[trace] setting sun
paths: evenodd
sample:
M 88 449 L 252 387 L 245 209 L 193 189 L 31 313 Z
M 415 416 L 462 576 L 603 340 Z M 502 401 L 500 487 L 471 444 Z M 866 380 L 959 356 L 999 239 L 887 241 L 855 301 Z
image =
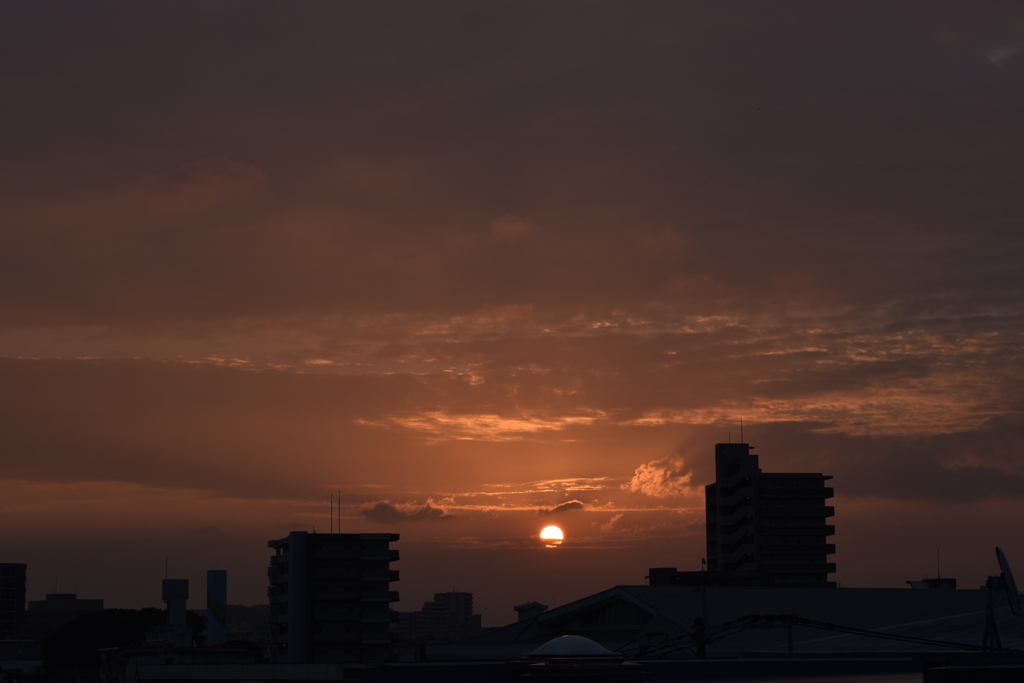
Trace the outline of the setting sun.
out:
M 560 544 L 564 538 L 564 535 L 561 529 L 556 526 L 552 525 L 544 528 L 540 533 L 540 539 L 544 541 L 547 547 L 554 547 Z

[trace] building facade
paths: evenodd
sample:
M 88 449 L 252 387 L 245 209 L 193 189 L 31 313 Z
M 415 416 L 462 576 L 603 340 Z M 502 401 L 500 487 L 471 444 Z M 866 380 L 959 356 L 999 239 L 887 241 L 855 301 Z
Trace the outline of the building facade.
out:
M 827 576 L 836 571 L 834 563 L 827 560 L 835 552 L 835 545 L 826 541 L 834 534 L 834 526 L 826 522 L 834 515 L 834 508 L 825 504 L 833 495 L 833 489 L 824 483 L 833 477 L 817 473 L 763 473 L 758 466 L 758 457 L 747 443 L 717 444 L 715 448 L 716 482 L 706 486 L 707 557 L 708 571 L 749 579 L 749 585 L 805 587 L 835 587 Z
M 398 571 L 390 569 L 390 563 L 399 560 L 399 552 L 390 548 L 390 544 L 399 540 L 399 534 L 324 534 L 293 532 L 286 538 L 270 541 L 267 545 L 275 551 L 269 570 L 269 586 L 271 655 L 276 662 L 383 662 L 390 657 L 392 640 L 390 632 L 391 612 L 388 605 L 399 600 L 399 592 L 390 590 L 390 583 L 400 580 Z
M 398 612 L 397 634 L 403 642 L 428 642 L 434 640 L 447 638 L 459 627 L 464 625 L 475 617 L 479 622 L 479 615 L 473 614 L 473 593 L 457 591 L 434 594 L 434 600 L 425 602 L 422 609 L 414 612 Z M 481 628 L 477 625 L 475 631 Z
M 18 634 L 24 626 L 26 606 L 26 573 L 27 565 L 20 563 L 0 563 L 0 638 L 11 638 Z

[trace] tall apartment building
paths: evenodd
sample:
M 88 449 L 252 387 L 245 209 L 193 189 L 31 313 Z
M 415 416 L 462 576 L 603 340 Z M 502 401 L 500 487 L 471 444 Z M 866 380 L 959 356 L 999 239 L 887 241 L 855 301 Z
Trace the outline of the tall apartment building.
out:
M 0 638 L 11 638 L 18 634 L 24 625 L 26 606 L 26 573 L 27 565 L 19 563 L 0 563 Z
M 399 551 L 390 549 L 390 544 L 399 540 L 399 534 L 324 534 L 292 532 L 287 538 L 269 541 L 268 546 L 275 550 L 269 569 L 271 655 L 277 662 L 382 662 L 389 658 L 391 645 L 389 604 L 399 600 L 399 592 L 390 590 L 390 583 L 399 580 L 399 571 L 389 569 L 390 563 L 399 560 Z
M 835 582 L 828 580 L 828 574 L 835 572 L 835 564 L 826 557 L 835 553 L 835 546 L 826 539 L 834 534 L 834 526 L 826 523 L 834 514 L 834 508 L 824 503 L 833 496 L 833 489 L 824 485 L 832 477 L 818 473 L 763 473 L 758 466 L 758 457 L 747 443 L 715 445 L 716 482 L 706 486 L 708 571 L 750 579 L 749 585 L 816 587 L 835 587 Z

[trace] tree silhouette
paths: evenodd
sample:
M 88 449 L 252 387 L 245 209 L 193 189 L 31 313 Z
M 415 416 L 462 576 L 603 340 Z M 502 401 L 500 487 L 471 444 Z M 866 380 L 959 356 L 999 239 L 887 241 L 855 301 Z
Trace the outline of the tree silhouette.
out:
M 82 616 L 56 629 L 42 644 L 42 658 L 48 671 L 66 668 L 84 668 L 97 667 L 101 664 L 99 650 L 106 648 L 139 646 L 144 642 L 147 633 L 156 626 L 166 624 L 167 612 L 156 608 L 145 608 L 140 610 L 122 609 L 108 609 Z M 200 634 L 205 627 L 206 619 L 189 610 L 186 614 L 186 623 L 192 628 L 193 638 L 199 645 L 204 638 Z

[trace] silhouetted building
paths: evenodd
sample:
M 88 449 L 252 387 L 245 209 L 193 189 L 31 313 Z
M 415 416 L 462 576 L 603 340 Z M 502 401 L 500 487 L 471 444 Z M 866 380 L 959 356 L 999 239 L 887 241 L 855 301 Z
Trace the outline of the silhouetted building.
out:
M 25 617 L 26 631 L 29 636 L 40 639 L 44 639 L 59 627 L 79 617 L 92 613 L 102 611 L 104 603 L 102 599 L 78 599 L 76 594 L 70 593 L 55 593 L 46 595 L 46 600 L 29 601 Z
M 679 571 L 673 567 L 651 568 L 647 577 L 649 586 L 720 586 L 743 587 L 760 587 L 769 585 L 770 577 L 766 572 L 691 571 Z
M 701 591 L 685 586 L 617 586 L 487 632 L 466 642 L 455 644 L 428 644 L 425 652 L 428 661 L 511 661 L 562 635 L 586 636 L 611 650 L 630 656 L 654 659 L 693 659 L 696 620 L 708 619 L 717 633 L 710 642 L 705 643 L 707 656 L 738 661 L 742 653 L 773 652 L 784 656 L 792 642 L 796 653 L 876 652 L 881 657 L 896 657 L 901 652 L 945 650 L 946 654 L 965 648 L 955 643 L 981 644 L 985 618 L 979 617 L 987 602 L 987 590 L 930 590 L 850 588 L 827 590 L 811 587 L 734 587 L 710 586 Z M 720 628 L 753 615 L 793 615 L 812 623 L 784 628 Z M 1024 631 L 1011 620 L 1016 619 L 1007 605 L 999 614 L 1005 647 L 1024 648 Z M 897 632 L 904 636 L 936 640 L 915 643 L 854 634 L 840 635 L 828 625 L 857 629 Z M 768 659 L 748 660 L 751 668 L 735 677 L 750 681 L 770 666 Z M 693 670 L 671 678 L 661 669 L 651 680 L 682 680 L 719 678 L 713 674 L 699 675 Z
M 206 613 L 207 619 L 205 645 L 217 645 L 225 643 L 227 639 L 227 570 L 207 570 L 207 606 Z
M 834 534 L 834 526 L 825 523 L 835 510 L 824 502 L 833 496 L 833 489 L 824 485 L 832 477 L 818 473 L 763 473 L 758 466 L 758 457 L 747 443 L 734 444 L 715 444 L 716 482 L 706 486 L 708 573 L 717 572 L 748 582 L 740 585 L 811 587 L 834 587 L 836 583 L 828 580 L 828 574 L 836 572 L 835 565 L 827 556 L 835 553 L 835 546 L 826 540 Z M 718 585 L 738 585 L 725 582 Z
M 541 614 L 547 610 L 548 606 L 535 601 L 532 601 L 514 606 L 513 608 L 517 613 L 517 621 L 522 621 L 527 619 L 531 619 Z
M 35 680 L 43 680 L 43 662 L 41 658 L 41 643 L 35 639 L 20 639 L 2 638 L 0 642 L 0 677 L 5 681 L 12 681 L 25 680 L 15 674 L 21 673 L 36 676 Z
M 399 572 L 389 568 L 390 562 L 399 560 L 399 551 L 390 549 L 390 543 L 399 540 L 399 534 L 323 534 L 292 532 L 287 538 L 268 542 L 268 546 L 276 551 L 268 571 L 270 582 L 268 593 L 270 609 L 271 655 L 274 662 L 381 662 L 389 658 L 391 644 L 389 603 L 399 601 L 398 591 L 390 591 L 389 583 L 399 580 Z
M 26 564 L 16 563 L 0 563 L 0 638 L 10 638 L 16 635 L 24 625 L 26 596 Z
M 938 577 L 934 578 L 930 578 L 919 581 L 905 581 L 913 589 L 951 590 L 956 590 L 957 582 L 955 578 L 945 578 Z
M 473 594 L 466 592 L 449 592 L 434 594 L 434 600 L 425 602 L 422 609 L 417 611 L 398 613 L 397 633 L 402 641 L 428 642 L 434 640 L 459 640 L 466 636 L 477 636 L 480 631 L 480 615 L 473 615 Z
M 270 637 L 268 617 L 269 607 L 265 605 L 248 606 L 227 604 L 226 609 L 227 632 L 226 637 L 227 642 L 240 641 L 250 642 L 265 649 L 270 643 Z
M 165 625 L 154 627 L 147 635 L 144 644 L 147 647 L 164 649 L 171 648 L 188 648 L 194 646 L 193 633 L 186 620 L 186 608 L 189 595 L 189 581 L 185 579 L 164 579 L 162 583 L 162 598 L 167 606 L 167 621 Z

